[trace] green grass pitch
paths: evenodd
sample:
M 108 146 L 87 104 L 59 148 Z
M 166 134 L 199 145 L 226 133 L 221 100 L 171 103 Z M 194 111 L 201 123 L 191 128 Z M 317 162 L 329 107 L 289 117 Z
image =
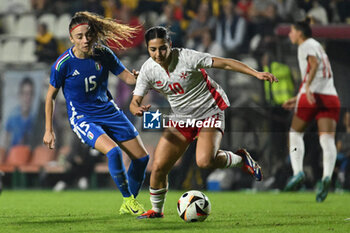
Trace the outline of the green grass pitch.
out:
M 132 216 L 121 216 L 117 214 L 121 203 L 121 194 L 117 191 L 108 190 L 96 191 L 66 191 L 59 193 L 38 190 L 22 191 L 4 191 L 0 197 L 0 233 L 23 232 L 43 232 L 47 233 L 56 232 L 139 232 L 236 232 L 300 232 L 305 233 L 318 232 L 350 232 L 350 193 L 336 194 L 330 193 L 325 203 L 316 203 L 314 192 L 292 193 L 252 192 L 204 192 L 210 199 L 212 206 L 212 212 L 205 222 L 195 223 L 186 223 L 178 217 L 176 206 L 177 200 L 183 192 L 175 191 L 170 191 L 167 196 L 164 219 L 148 219 L 138 220 Z M 148 191 L 142 191 L 138 198 L 146 207 L 150 207 Z

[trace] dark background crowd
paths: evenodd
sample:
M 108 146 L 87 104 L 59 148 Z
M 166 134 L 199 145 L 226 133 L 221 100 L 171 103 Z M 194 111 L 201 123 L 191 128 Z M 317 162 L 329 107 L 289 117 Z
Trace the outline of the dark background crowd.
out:
M 226 131 L 222 146 L 232 150 L 245 146 L 259 162 L 264 170 L 265 181 L 258 184 L 243 175 L 236 169 L 208 171 L 199 169 L 195 164 L 195 148 L 193 144 L 169 175 L 170 188 L 177 189 L 205 188 L 215 190 L 251 188 L 260 190 L 282 189 L 292 173 L 288 153 L 288 134 L 292 113 L 283 109 L 282 103 L 297 93 L 300 82 L 300 74 L 297 63 L 297 48 L 291 45 L 285 32 L 291 23 L 302 20 L 307 16 L 311 17 L 313 28 L 325 32 L 316 38 L 323 44 L 332 64 L 336 85 L 342 106 L 341 115 L 337 130 L 337 162 L 332 185 L 336 191 L 350 189 L 349 173 L 350 143 L 350 98 L 348 91 L 350 84 L 348 76 L 350 69 L 348 65 L 350 50 L 350 0 L 171 0 L 167 1 L 157 0 L 16 0 L 10 1 L 0 0 L 0 99 L 1 113 L 0 170 L 4 171 L 4 185 L 11 188 L 20 187 L 34 187 L 53 188 L 57 191 L 77 187 L 82 189 L 111 185 L 105 160 L 99 153 L 80 143 L 72 132 L 66 119 L 65 104 L 62 95 L 58 97 L 54 121 L 57 138 L 56 148 L 53 153 L 42 147 L 41 139 L 44 128 L 44 100 L 49 78 L 50 67 L 57 57 L 69 47 L 68 25 L 71 17 L 77 11 L 87 10 L 139 28 L 132 41 L 120 41 L 126 49 L 121 51 L 115 44 L 108 44 L 129 69 L 139 69 L 148 57 L 143 38 L 144 33 L 150 26 L 161 25 L 167 27 L 172 33 L 172 47 L 185 47 L 223 57 L 228 57 L 240 60 L 259 70 L 271 72 L 281 81 L 277 84 L 263 83 L 240 74 L 216 70 L 212 70 L 208 73 L 225 89 L 232 105 L 226 113 Z M 305 133 L 306 150 L 305 161 L 306 189 L 312 189 L 322 174 L 322 161 L 316 125 L 312 124 Z M 159 138 L 160 132 L 141 131 L 141 118 L 134 118 L 128 110 L 133 88 L 115 79 L 111 79 L 110 88 L 117 103 L 138 128 L 151 156 Z M 145 100 L 152 103 L 153 110 L 160 109 L 165 113 L 169 110 L 165 100 L 153 91 Z M 7 164 L 13 147 L 29 147 L 28 156 L 14 161 L 10 169 Z M 13 74 L 17 75 L 18 87 L 8 95 L 6 89 Z M 16 121 L 10 121 L 15 112 L 8 105 L 14 98 L 19 100 Z M 38 82 L 38 75 L 28 76 L 30 71 L 36 71 L 45 76 Z M 334 36 L 333 30 L 340 26 L 344 29 L 339 36 Z M 26 108 L 28 114 L 20 116 Z M 23 84 L 25 78 L 32 81 Z M 148 175 L 151 167 L 152 159 L 149 164 Z M 41 153 L 42 159 L 35 159 Z

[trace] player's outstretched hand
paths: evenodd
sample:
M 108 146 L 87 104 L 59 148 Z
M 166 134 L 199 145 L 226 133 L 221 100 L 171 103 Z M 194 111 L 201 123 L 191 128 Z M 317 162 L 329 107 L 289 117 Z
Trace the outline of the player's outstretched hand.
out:
M 148 111 L 151 106 L 149 103 L 148 105 L 144 106 L 146 105 L 143 105 L 139 107 L 136 108 L 135 111 L 134 115 L 138 116 L 142 116 L 143 114 L 143 112 Z
M 46 131 L 45 132 L 43 139 L 43 143 L 48 146 L 49 149 L 54 149 L 55 147 L 55 141 L 56 139 L 55 134 L 54 132 Z
M 271 82 L 271 83 L 276 82 L 278 82 L 278 79 L 272 74 L 268 72 L 258 72 L 257 76 L 255 77 L 261 80 L 265 80 Z
M 134 74 L 134 76 L 136 80 L 139 74 L 139 71 L 136 71 L 134 68 L 132 71 L 133 76 Z

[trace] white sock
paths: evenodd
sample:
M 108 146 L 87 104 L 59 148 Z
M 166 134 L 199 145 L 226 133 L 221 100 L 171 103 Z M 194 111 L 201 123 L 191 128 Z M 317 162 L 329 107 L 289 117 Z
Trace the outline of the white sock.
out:
M 220 150 L 219 149 L 216 155 L 217 156 L 225 156 L 227 160 L 226 163 L 226 168 L 232 167 L 236 167 L 240 166 L 242 161 L 242 157 L 230 151 Z
M 303 161 L 305 148 L 304 147 L 304 143 L 303 139 L 304 133 L 300 133 L 295 131 L 296 130 L 291 129 L 289 133 L 289 147 L 291 163 L 293 171 L 293 175 L 295 175 L 302 171 L 303 171 Z
M 327 176 L 331 178 L 334 168 L 336 161 L 336 157 L 337 151 L 335 143 L 335 139 L 333 135 L 329 134 L 321 134 L 319 139 L 320 143 L 323 153 L 323 175 L 322 179 L 323 179 Z
M 158 189 L 152 189 L 151 187 L 149 188 L 150 192 L 150 199 L 152 206 L 152 210 L 153 210 L 158 213 L 163 213 L 165 200 L 166 198 L 166 194 L 168 190 L 168 185 L 166 188 Z

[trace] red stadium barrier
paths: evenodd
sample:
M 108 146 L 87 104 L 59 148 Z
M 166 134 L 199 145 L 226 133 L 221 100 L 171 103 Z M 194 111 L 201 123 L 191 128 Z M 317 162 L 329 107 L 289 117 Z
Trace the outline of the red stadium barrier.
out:
M 340 24 L 331 24 L 329 25 L 316 25 L 312 26 L 313 37 L 317 38 L 336 39 L 350 39 L 350 25 Z M 275 34 L 279 36 L 288 36 L 288 34 L 290 30 L 290 24 L 279 24 L 275 29 Z

